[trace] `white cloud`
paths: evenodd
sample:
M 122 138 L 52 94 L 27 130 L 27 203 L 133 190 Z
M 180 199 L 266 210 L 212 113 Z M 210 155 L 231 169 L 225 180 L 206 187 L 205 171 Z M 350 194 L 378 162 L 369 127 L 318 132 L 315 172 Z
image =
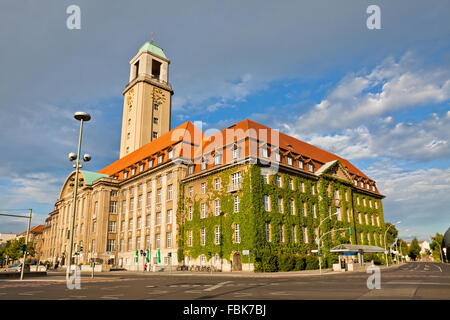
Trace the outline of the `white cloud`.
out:
M 311 111 L 299 117 L 295 123 L 298 132 L 307 133 L 313 130 L 319 130 L 326 131 L 345 128 L 366 121 L 370 121 L 380 116 L 397 110 L 429 104 L 440 103 L 446 101 L 450 98 L 450 70 L 434 68 L 419 68 L 415 59 L 411 53 L 407 53 L 397 62 L 392 58 L 387 59 L 369 73 L 351 74 L 340 81 L 327 95 L 322 101 L 313 107 Z M 389 116 L 385 119 L 389 121 Z

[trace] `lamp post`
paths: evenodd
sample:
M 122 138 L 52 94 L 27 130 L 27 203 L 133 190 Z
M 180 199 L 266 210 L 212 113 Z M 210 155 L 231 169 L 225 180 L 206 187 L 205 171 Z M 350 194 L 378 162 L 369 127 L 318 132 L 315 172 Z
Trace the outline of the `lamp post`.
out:
M 82 137 L 83 123 L 88 121 L 92 118 L 88 113 L 82 112 L 77 112 L 73 115 L 75 119 L 80 121 L 80 127 L 78 145 L 78 150 L 77 154 L 73 153 L 73 152 L 69 154 L 69 160 L 72 161 L 76 160 L 74 165 L 75 169 L 75 177 L 73 193 L 73 203 L 72 218 L 70 222 L 70 239 L 69 246 L 68 265 L 66 274 L 66 278 L 68 281 L 71 270 L 73 245 L 74 236 L 73 238 L 75 219 L 77 202 L 76 201 L 78 189 L 78 179 L 80 164 L 80 157 Z M 89 161 L 92 157 L 88 154 L 84 154 L 83 159 L 85 162 Z
M 437 240 L 436 241 L 436 242 L 439 246 L 440 252 L 441 262 L 444 263 L 442 252 L 442 248 L 440 244 L 439 244 Z M 429 238 L 431 239 L 429 240 L 434 241 L 432 237 Z
M 315 240 L 318 246 L 319 265 L 320 273 L 321 275 L 321 267 L 322 259 L 320 249 L 320 242 L 321 236 L 320 238 L 321 228 L 321 224 L 326 220 L 330 218 L 334 215 L 338 215 L 339 213 L 340 212 L 336 212 L 328 216 L 321 221 L 320 222 L 318 228 L 318 234 L 316 239 Z M 330 232 L 326 233 L 327 234 Z
M 397 221 L 396 223 L 392 224 L 386 229 L 384 237 L 385 251 L 386 265 L 388 268 L 388 260 L 387 253 L 386 238 L 387 232 L 392 226 L 397 225 L 401 223 L 401 221 Z

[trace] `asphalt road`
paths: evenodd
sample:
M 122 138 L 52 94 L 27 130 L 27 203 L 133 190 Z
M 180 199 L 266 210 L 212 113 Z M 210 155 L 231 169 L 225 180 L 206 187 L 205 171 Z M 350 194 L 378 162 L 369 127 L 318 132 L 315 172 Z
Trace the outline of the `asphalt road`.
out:
M 439 299 L 450 300 L 450 265 L 439 263 L 412 262 L 403 265 L 381 270 L 380 289 L 368 290 L 367 281 L 371 274 L 363 272 L 329 273 L 321 275 L 313 274 L 244 274 L 240 273 L 228 274 L 194 274 L 178 273 L 170 274 L 112 272 L 99 274 L 92 280 L 88 274 L 82 275 L 80 289 L 68 289 L 62 273 L 51 273 L 45 278 L 31 278 L 24 281 L 16 280 L 0 280 L 0 300 L 18 299 L 82 300 L 97 300 L 150 299 L 164 300 L 168 299 L 199 300 L 203 299 L 240 300 L 293 299 L 297 300 L 324 299 Z

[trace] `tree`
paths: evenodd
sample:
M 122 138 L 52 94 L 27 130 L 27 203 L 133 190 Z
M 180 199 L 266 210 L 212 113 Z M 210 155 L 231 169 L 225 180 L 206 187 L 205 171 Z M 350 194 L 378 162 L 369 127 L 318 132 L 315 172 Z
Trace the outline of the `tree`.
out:
M 390 223 L 385 223 L 385 230 L 390 229 L 387 231 L 386 238 L 386 243 L 387 247 L 395 242 L 395 240 L 398 236 L 398 231 L 395 226 Z
M 407 242 L 402 239 L 399 238 L 398 243 L 399 252 L 404 256 L 406 256 L 409 252 L 409 250 Z
M 7 255 L 9 260 L 18 260 L 22 258 L 23 258 L 23 254 L 22 247 L 25 243 L 25 241 L 24 237 L 20 237 L 22 238 L 9 240 L 4 247 L 4 255 Z M 35 251 L 32 242 L 28 242 L 27 249 L 28 255 L 33 257 L 35 255 Z
M 417 239 L 418 238 L 414 238 L 411 242 L 411 243 L 408 254 L 411 259 L 415 261 L 420 255 L 421 248 Z
M 438 233 L 435 233 L 437 234 L 433 237 L 431 237 L 432 242 L 430 244 L 430 248 L 432 251 L 432 256 L 435 261 L 441 261 L 441 249 L 443 245 L 443 240 L 444 238 L 442 234 Z

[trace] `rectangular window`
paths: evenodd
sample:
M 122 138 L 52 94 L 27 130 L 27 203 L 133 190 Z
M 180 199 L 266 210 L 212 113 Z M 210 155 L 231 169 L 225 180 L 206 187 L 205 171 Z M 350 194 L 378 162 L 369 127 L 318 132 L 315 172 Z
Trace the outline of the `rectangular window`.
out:
M 265 211 L 270 211 L 269 208 L 269 197 L 268 195 L 264 195 L 264 205 Z
M 313 166 L 310 162 L 308 165 L 308 170 L 309 172 L 313 172 Z
M 280 197 L 278 197 L 278 209 L 279 213 L 283 213 L 283 199 Z
M 240 237 L 239 224 L 235 224 L 235 243 L 240 243 Z
M 281 177 L 282 176 L 276 175 L 276 182 L 278 187 L 281 187 L 282 186 Z
M 202 220 L 204 218 L 206 218 L 206 203 L 202 203 L 201 206 L 201 216 Z
M 158 165 L 159 163 L 160 165 L 163 161 L 163 155 L 159 155 L 157 158 Z
M 128 178 L 128 172 L 126 171 L 124 171 L 123 178 L 126 179 Z
M 152 192 L 148 192 L 147 195 L 147 207 L 150 208 L 151 208 L 151 207 L 152 199 L 151 201 L 152 196 Z
M 132 239 L 130 238 L 128 238 L 127 246 L 127 250 L 130 251 L 132 250 Z
M 110 201 L 110 213 L 117 213 L 117 201 Z
M 125 229 L 125 221 L 123 221 L 125 220 L 121 221 L 121 231 L 123 232 Z
M 156 236 L 156 248 L 159 249 L 161 245 L 161 238 L 159 233 L 157 233 Z
M 220 228 L 221 227 L 217 226 L 215 228 L 215 243 L 216 245 L 220 244 Z
M 266 222 L 265 224 L 265 228 L 266 240 L 268 242 L 270 242 L 271 238 L 270 229 L 270 223 Z
M 192 220 L 193 218 L 193 207 L 191 206 L 189 206 L 188 211 L 188 220 Z
M 91 251 L 94 252 L 96 251 L 95 244 L 95 240 L 92 240 L 92 244 Z
M 122 203 L 122 213 L 125 214 L 126 214 L 127 210 L 126 204 L 126 200 L 123 200 Z
M 162 192 L 160 187 L 158 190 L 157 188 L 157 203 L 161 203 L 162 201 Z
M 125 247 L 124 249 L 124 239 L 121 239 L 120 242 L 120 246 L 119 250 L 122 251 L 124 251 Z
M 293 225 L 291 227 L 291 241 L 292 243 L 296 243 L 297 242 L 296 231 L 296 227 L 297 226 Z
M 206 183 L 204 182 L 201 184 L 201 188 L 202 194 L 205 194 L 206 192 Z
M 233 159 L 237 159 L 240 158 L 240 149 L 241 148 L 237 147 L 233 149 L 232 153 L 232 157 Z
M 142 228 L 142 217 L 139 216 L 137 219 L 137 227 L 138 229 Z
M 174 150 L 173 149 L 169 151 L 168 154 L 168 159 L 172 159 L 174 154 Z
M 137 250 L 141 250 L 141 237 L 137 237 L 136 240 L 136 248 Z
M 239 186 L 241 183 L 241 172 L 237 172 L 233 174 L 232 175 L 232 185 L 235 186 Z
M 147 235 L 145 238 L 145 249 L 150 250 L 151 248 L 151 242 L 150 242 L 151 240 L 150 235 Z
M 289 178 L 289 188 L 292 190 L 294 190 L 293 179 L 291 178 Z
M 217 154 L 219 155 L 215 155 L 214 160 L 214 164 L 217 165 L 221 164 L 222 161 L 221 160 L 222 156 L 221 158 L 221 155 Z
M 135 174 L 135 170 L 134 166 L 131 170 L 131 175 L 134 176 Z
M 173 185 L 171 184 L 169 185 L 168 186 L 168 199 L 166 200 L 173 200 Z
M 263 174 L 263 176 L 264 184 L 268 184 L 268 174 Z
M 156 224 L 157 226 L 161 225 L 161 212 L 157 212 L 159 213 L 156 213 Z
M 291 157 L 287 157 L 287 164 L 292 166 L 292 158 Z
M 150 227 L 151 223 L 151 214 L 147 214 L 146 217 L 146 227 Z
M 143 204 L 143 197 L 144 196 L 140 195 L 138 197 L 138 209 L 141 209 Z
M 293 199 L 290 199 L 290 214 L 293 215 L 295 214 L 295 204 Z
M 192 197 L 193 195 L 193 188 L 191 185 L 189 188 L 189 197 Z
M 218 216 L 220 215 L 220 201 L 221 200 L 217 199 L 215 201 L 215 215 Z
M 298 163 L 298 167 L 299 169 L 303 169 L 304 168 L 303 165 L 303 161 L 299 160 Z
M 215 180 L 215 189 L 218 190 L 220 189 L 220 179 L 218 178 L 216 179 Z
M 144 168 L 144 164 L 142 162 L 139 166 L 139 171 L 140 173 L 143 172 Z
M 167 232 L 166 235 L 166 247 L 168 248 L 172 248 L 172 234 L 171 232 Z
M 188 230 L 188 246 L 190 246 L 190 248 L 193 244 L 192 234 L 192 230 Z
M 167 222 L 165 223 L 170 224 L 172 223 L 172 209 L 168 209 L 170 210 L 167 210 Z
M 234 212 L 239 212 L 239 196 L 237 195 L 235 196 L 234 197 Z
M 130 211 L 133 212 L 134 210 L 134 198 L 130 198 Z
M 313 217 L 316 218 L 317 218 L 316 208 L 316 204 L 313 204 Z
M 206 238 L 206 235 L 205 228 L 201 228 L 201 245 L 204 246 L 206 241 L 205 242 Z
M 302 209 L 303 213 L 303 214 L 306 218 L 307 214 L 307 207 L 306 202 L 302 202 L 303 211 Z
M 309 242 L 308 235 L 308 229 L 305 227 L 302 228 L 303 237 L 303 241 L 304 243 L 308 243 Z
M 112 197 L 117 197 L 118 195 L 118 194 L 117 190 L 111 190 L 110 195 Z
M 114 221 L 109 221 L 108 224 L 108 232 L 116 232 L 116 222 Z
M 279 229 L 279 242 L 284 242 L 283 225 L 281 224 L 278 225 Z
M 130 219 L 129 220 L 129 226 L 128 224 L 129 230 L 131 230 L 133 229 L 133 218 L 132 218 Z
M 340 209 L 340 207 L 336 206 L 335 208 L 335 212 L 337 219 L 337 220 L 341 221 L 342 219 Z

